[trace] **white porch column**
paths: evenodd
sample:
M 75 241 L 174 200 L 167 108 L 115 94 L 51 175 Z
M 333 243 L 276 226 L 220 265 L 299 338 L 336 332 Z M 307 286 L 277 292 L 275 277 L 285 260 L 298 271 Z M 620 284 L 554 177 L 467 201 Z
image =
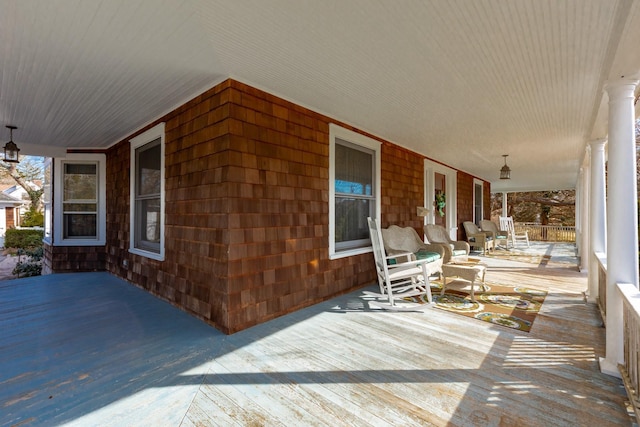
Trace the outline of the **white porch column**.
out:
M 580 225 L 579 239 L 580 239 L 579 245 L 580 263 L 579 269 L 583 272 L 588 271 L 589 263 L 589 223 L 590 215 L 589 211 L 590 181 L 590 167 L 580 167 L 579 190 L 579 211 L 577 221 Z M 587 151 L 586 156 L 590 155 Z
M 505 192 L 502 192 L 502 212 L 501 216 L 506 217 L 508 213 L 507 194 L 509 193 Z
M 606 315 L 606 357 L 600 360 L 601 372 L 620 377 L 617 365 L 624 362 L 623 337 L 622 299 L 616 287 L 616 283 L 628 283 L 638 287 L 638 250 L 636 173 L 634 92 L 639 80 L 626 79 L 609 83 L 604 87 L 609 96 L 608 151 L 608 159 L 607 254 L 607 292 Z
M 589 242 L 587 254 L 588 258 L 588 291 L 587 293 L 589 302 L 597 302 L 598 296 L 598 275 L 597 260 L 594 253 L 599 252 L 605 253 L 607 245 L 606 234 L 606 211 L 605 166 L 605 156 L 604 151 L 605 139 L 590 141 L 590 185 L 589 210 L 590 214 L 589 225 Z

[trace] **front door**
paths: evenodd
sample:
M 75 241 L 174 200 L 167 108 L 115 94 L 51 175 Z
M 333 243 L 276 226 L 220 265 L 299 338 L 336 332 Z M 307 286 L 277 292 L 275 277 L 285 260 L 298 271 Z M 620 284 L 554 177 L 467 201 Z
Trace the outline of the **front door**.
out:
M 434 201 L 435 223 L 436 225 L 440 225 L 447 229 L 447 221 L 446 212 L 447 208 L 446 201 L 446 175 L 436 172 L 434 174 Z
M 425 160 L 425 173 L 424 177 L 425 181 L 424 206 L 428 209 L 428 213 L 424 219 L 424 224 L 435 224 L 443 226 L 449 233 L 452 238 L 456 238 L 457 234 L 457 211 L 456 207 L 457 199 L 457 171 L 438 163 L 429 160 Z

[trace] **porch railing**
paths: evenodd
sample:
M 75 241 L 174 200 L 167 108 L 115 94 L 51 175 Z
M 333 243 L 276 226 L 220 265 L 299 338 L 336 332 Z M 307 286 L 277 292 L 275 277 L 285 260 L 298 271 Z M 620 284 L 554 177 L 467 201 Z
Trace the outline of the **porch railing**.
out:
M 640 401 L 639 397 L 640 375 L 640 302 L 638 299 L 638 290 L 633 284 L 617 284 L 618 290 L 622 293 L 623 309 L 623 331 L 624 353 L 624 364 L 620 364 L 619 368 L 628 396 L 631 401 L 637 420 L 640 420 Z
M 526 230 L 531 241 L 565 242 L 576 242 L 576 232 L 574 226 L 548 225 L 544 225 L 533 223 L 515 223 L 514 225 L 516 233 L 522 233 Z
M 607 287 L 606 283 L 607 267 L 607 261 L 605 253 L 596 252 L 595 255 L 597 261 L 598 271 L 598 296 L 597 301 L 604 324 L 606 325 L 606 307 Z
M 624 363 L 617 365 L 637 420 L 640 420 L 640 304 L 638 288 L 631 284 L 623 284 L 617 283 L 617 289 L 622 296 L 623 346 Z M 607 264 L 606 253 L 595 253 L 598 266 L 598 304 L 603 317 L 603 321 L 606 328 L 607 274 Z

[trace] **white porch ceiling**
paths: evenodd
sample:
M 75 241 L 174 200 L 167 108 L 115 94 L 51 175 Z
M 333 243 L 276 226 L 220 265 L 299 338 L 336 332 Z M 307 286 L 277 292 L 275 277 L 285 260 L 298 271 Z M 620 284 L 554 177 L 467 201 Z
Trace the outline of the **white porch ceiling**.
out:
M 491 182 L 494 191 L 574 188 L 587 141 L 606 134 L 606 95 L 601 91 L 605 82 L 638 74 L 640 70 L 640 0 L 402 0 L 54 0 L 0 0 L 0 142 L 9 139 L 5 124 L 19 126 L 13 138 L 25 154 L 51 154 L 62 148 L 107 147 L 229 76 L 332 117 Z M 498 179 L 503 154 L 507 154 L 513 178 L 505 182 Z

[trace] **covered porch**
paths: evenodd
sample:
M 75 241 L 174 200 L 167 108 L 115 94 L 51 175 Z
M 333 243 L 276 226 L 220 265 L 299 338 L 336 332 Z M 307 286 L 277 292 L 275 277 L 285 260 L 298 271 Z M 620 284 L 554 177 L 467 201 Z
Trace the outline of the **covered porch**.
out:
M 627 398 L 621 380 L 600 372 L 597 359 L 605 353 L 604 331 L 596 304 L 585 302 L 586 274 L 578 272 L 573 244 L 534 243 L 532 251 L 552 256 L 544 263 L 537 264 L 485 258 L 490 267 L 487 279 L 550 290 L 530 333 L 512 330 L 430 307 L 414 312 L 389 312 L 369 308 L 359 290 L 228 336 L 151 295 L 107 273 L 62 274 L 4 282 L 0 286 L 0 329 L 6 331 L 0 339 L 0 360 L 3 365 L 0 391 L 1 425 L 149 425 L 160 426 L 229 425 L 436 425 L 445 426 L 521 425 L 534 426 L 575 425 L 621 426 L 633 424 L 626 408 Z
M 0 18 L 1 57 L 0 114 L 4 126 L 16 126 L 15 141 L 24 154 L 51 156 L 45 226 L 46 267 L 55 273 L 102 270 L 112 273 L 63 274 L 2 284 L 3 345 L 2 416 L 6 423 L 120 423 L 128 417 L 148 424 L 215 424 L 209 416 L 230 417 L 220 424 L 275 423 L 483 425 L 488 424 L 621 424 L 628 423 L 618 365 L 627 365 L 631 387 L 639 389 L 638 351 L 632 344 L 640 335 L 625 319 L 638 318 L 638 236 L 634 124 L 640 63 L 640 0 L 523 2 L 360 1 L 304 2 L 285 0 L 233 2 L 224 0 L 101 2 L 5 0 Z M 438 188 L 446 193 L 445 227 L 461 238 L 461 223 L 486 219 L 489 192 L 576 189 L 579 200 L 576 228 L 581 273 L 574 269 L 493 264 L 491 272 L 505 281 L 553 290 L 531 333 L 525 335 L 434 310 L 416 313 L 389 313 L 369 310 L 358 295 L 374 275 L 372 258 L 362 226 L 369 215 L 389 224 L 421 229 L 431 218 L 416 216 L 416 208 L 432 209 Z M 336 171 L 354 164 L 360 167 L 343 186 L 336 189 Z M 175 312 L 169 303 L 231 334 L 226 337 L 184 313 Z M 512 179 L 500 179 L 499 170 L 507 153 Z M 606 330 L 595 307 L 605 300 Z M 89 198 L 73 178 L 91 182 Z M 341 224 L 355 225 L 355 235 L 342 234 Z M 163 298 L 162 303 L 131 285 Z M 434 181 L 445 176 L 442 189 Z

